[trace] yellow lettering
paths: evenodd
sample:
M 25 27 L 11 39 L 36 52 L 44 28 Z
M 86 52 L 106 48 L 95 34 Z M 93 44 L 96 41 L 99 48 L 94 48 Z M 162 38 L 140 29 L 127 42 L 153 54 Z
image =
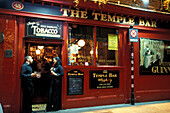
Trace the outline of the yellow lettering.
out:
M 98 20 L 98 16 L 100 16 L 100 13 L 92 13 L 92 17 L 94 15 L 95 16 L 94 20 Z
M 101 14 L 101 19 L 99 20 L 103 21 L 107 21 L 106 17 L 108 16 L 105 14 Z
M 164 68 L 163 66 L 165 73 L 168 73 L 168 71 L 165 66 Z
M 144 20 L 140 19 L 139 20 L 139 25 L 144 26 L 145 24 Z
M 97 77 L 96 76 L 96 73 L 93 73 L 93 78 Z
M 122 21 L 123 20 L 121 16 L 117 16 L 117 21 L 119 24 L 121 20 Z
M 129 22 L 127 23 L 134 25 L 135 24 L 134 19 L 135 18 L 129 18 Z
M 108 17 L 108 21 L 115 22 L 116 22 L 115 17 L 117 16 L 112 16 L 112 18 L 109 14 Z
M 115 74 L 109 73 L 109 77 L 117 77 L 117 74 Z
M 71 14 L 70 17 L 76 17 L 79 18 L 79 11 L 77 10 L 71 10 Z M 76 15 L 77 16 L 75 16 L 75 15 Z
M 123 17 L 123 22 L 124 24 L 128 24 L 128 22 L 126 22 L 126 17 Z
M 64 11 L 63 12 L 63 15 L 61 16 L 67 16 L 68 18 L 68 12 L 70 12 L 70 10 L 68 9 L 61 8 L 60 12 Z
M 81 11 L 81 18 L 87 19 L 88 18 L 87 13 L 87 11 Z
M 156 21 L 151 21 L 152 24 L 151 27 L 157 27 L 157 26 L 156 23 L 157 25 Z
M 148 20 L 146 20 L 146 22 L 145 26 L 149 26 L 150 28 L 150 24 Z
M 167 67 L 169 72 L 170 72 L 170 67 Z
M 153 66 L 155 67 L 152 67 L 152 73 L 160 73 L 158 71 L 158 67 L 157 66 Z

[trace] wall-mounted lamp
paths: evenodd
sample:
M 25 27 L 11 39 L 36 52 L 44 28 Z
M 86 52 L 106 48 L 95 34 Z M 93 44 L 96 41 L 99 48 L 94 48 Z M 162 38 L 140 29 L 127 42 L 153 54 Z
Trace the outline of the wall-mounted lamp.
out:
M 78 45 L 81 47 L 83 47 L 85 45 L 85 41 L 81 39 L 81 40 L 78 41 Z
M 40 50 L 36 50 L 36 54 L 38 55 L 42 52 Z
M 93 54 L 93 50 L 91 50 L 90 52 L 91 56 Z
M 45 47 L 43 46 L 38 46 L 38 49 L 43 49 Z
M 142 0 L 143 4 L 146 6 L 148 6 L 149 2 L 149 0 Z

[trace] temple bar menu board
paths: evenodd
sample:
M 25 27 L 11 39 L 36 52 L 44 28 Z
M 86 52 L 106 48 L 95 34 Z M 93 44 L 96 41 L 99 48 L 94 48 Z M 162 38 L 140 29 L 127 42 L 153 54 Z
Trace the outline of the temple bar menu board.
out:
M 119 88 L 119 71 L 117 70 L 112 71 L 114 70 L 93 70 L 89 72 L 90 76 L 90 89 L 99 89 L 114 88 Z
M 69 72 L 67 72 L 67 94 L 70 95 L 82 95 L 83 93 L 83 85 L 84 73 L 79 70 L 72 70 Z

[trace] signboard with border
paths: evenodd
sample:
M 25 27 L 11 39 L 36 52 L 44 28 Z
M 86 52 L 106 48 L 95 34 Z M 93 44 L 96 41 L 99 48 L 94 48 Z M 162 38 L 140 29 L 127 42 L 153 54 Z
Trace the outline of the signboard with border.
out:
M 90 89 L 106 89 L 115 88 L 119 88 L 119 70 L 91 70 L 90 72 L 89 70 L 90 86 L 89 84 Z
M 49 20 L 39 19 L 27 18 L 26 21 L 26 37 L 43 38 L 48 38 L 59 39 L 63 39 L 63 23 L 60 21 L 55 21 Z
M 84 79 L 84 72 L 82 72 L 79 70 L 74 69 L 76 70 L 72 70 L 68 72 L 67 73 L 67 95 L 82 95 L 83 93 L 83 91 L 84 87 L 83 89 Z
M 130 42 L 138 42 L 138 29 L 129 29 L 129 38 Z

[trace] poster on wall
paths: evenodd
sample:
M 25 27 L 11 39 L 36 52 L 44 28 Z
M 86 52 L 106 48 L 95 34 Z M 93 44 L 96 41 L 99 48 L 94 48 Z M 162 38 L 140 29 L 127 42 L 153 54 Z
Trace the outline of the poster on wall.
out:
M 139 71 L 140 75 L 170 75 L 170 40 L 160 40 L 152 39 L 140 38 L 140 67 Z
M 115 88 L 119 88 L 119 71 L 117 70 L 112 71 L 114 70 L 92 70 L 89 72 L 90 76 L 90 89 L 100 89 Z
M 108 34 L 108 50 L 118 50 L 118 35 L 114 34 Z

